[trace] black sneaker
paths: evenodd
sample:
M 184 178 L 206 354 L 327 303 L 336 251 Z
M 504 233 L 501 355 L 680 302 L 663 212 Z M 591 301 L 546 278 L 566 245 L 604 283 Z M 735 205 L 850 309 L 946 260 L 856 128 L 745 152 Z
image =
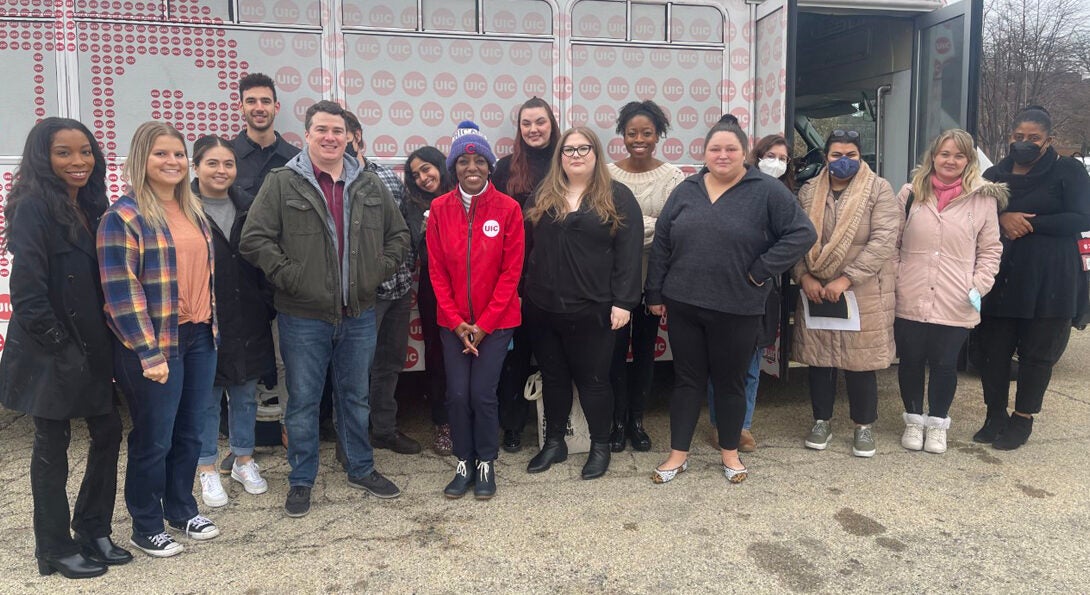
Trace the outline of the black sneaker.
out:
M 209 519 L 200 515 L 197 515 L 187 521 L 168 521 L 168 525 L 173 528 L 180 531 L 184 531 L 188 538 L 196 540 L 209 540 L 219 535 L 221 530 Z
M 505 430 L 503 438 L 502 446 L 504 450 L 509 453 L 516 453 L 520 451 L 522 446 L 521 432 L 513 430 Z
M 173 556 L 182 552 L 184 548 L 183 545 L 175 541 L 170 534 L 164 532 L 154 535 L 132 535 L 129 542 L 138 549 L 153 557 L 163 558 Z
M 371 442 L 373 448 L 389 450 L 399 454 L 416 454 L 420 453 L 422 449 L 420 443 L 399 431 L 395 431 L 394 435 L 372 435 Z
M 219 469 L 219 473 L 222 475 L 230 475 L 232 471 L 234 463 L 236 458 L 234 454 L 229 451 L 227 455 L 221 463 Z
M 353 488 L 365 490 L 372 495 L 384 499 L 390 499 L 398 497 L 401 493 L 397 486 L 390 481 L 375 470 L 370 475 L 356 478 L 348 476 L 348 485 Z
M 310 506 L 311 488 L 304 486 L 291 486 L 284 505 L 286 515 L 293 518 L 303 517 L 309 512 Z
M 474 488 L 474 495 L 477 500 L 487 500 L 492 498 L 496 492 L 495 474 L 494 461 L 477 461 L 477 468 L 476 480 Z
M 468 465 L 469 461 L 463 460 L 459 460 L 456 468 L 456 472 L 454 477 L 444 490 L 444 495 L 448 498 L 455 499 L 463 497 L 470 487 L 474 484 L 476 475 L 468 470 Z

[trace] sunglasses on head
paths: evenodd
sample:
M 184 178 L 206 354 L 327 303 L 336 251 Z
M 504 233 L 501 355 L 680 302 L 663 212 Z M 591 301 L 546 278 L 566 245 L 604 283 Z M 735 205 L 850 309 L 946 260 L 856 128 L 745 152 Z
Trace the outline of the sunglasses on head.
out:
M 860 136 L 858 132 L 853 130 L 843 130 L 837 129 L 832 132 L 831 138 L 836 137 L 845 137 L 853 139 L 858 139 Z
M 570 158 L 576 156 L 585 157 L 591 152 L 592 146 L 588 144 L 576 146 L 566 145 L 561 148 L 561 153 L 565 156 Z

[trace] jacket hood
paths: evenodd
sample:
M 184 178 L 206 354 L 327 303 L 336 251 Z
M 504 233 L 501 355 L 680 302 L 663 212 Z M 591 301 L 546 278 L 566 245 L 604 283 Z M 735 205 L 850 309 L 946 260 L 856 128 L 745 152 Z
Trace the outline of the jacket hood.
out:
M 981 183 L 974 188 L 973 193 L 988 197 L 993 198 L 997 201 L 999 211 L 1004 211 L 1008 204 L 1010 192 L 1007 184 L 991 182 L 981 179 Z
M 317 179 L 313 172 L 313 164 L 306 149 L 304 149 L 284 165 L 294 171 L 318 187 Z M 343 156 L 344 164 L 344 171 L 343 175 L 346 188 L 350 186 L 359 175 L 362 170 L 361 166 L 358 160 L 346 152 Z

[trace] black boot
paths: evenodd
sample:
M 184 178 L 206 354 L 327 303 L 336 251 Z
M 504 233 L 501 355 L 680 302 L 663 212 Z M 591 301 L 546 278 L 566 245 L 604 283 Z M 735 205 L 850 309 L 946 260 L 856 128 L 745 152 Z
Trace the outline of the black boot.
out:
M 592 442 L 590 451 L 587 461 L 582 469 L 581 476 L 583 480 L 599 478 L 606 473 L 611 459 L 610 443 L 596 443 Z
M 561 437 L 559 438 L 547 437 L 546 440 L 539 453 L 532 458 L 528 465 L 527 470 L 528 473 L 538 473 L 548 470 L 552 464 L 565 461 L 567 457 L 567 448 L 565 440 Z
M 473 470 L 469 469 L 470 462 L 465 460 L 459 460 L 456 469 L 455 477 L 448 484 L 444 490 L 444 495 L 448 498 L 454 499 L 461 498 L 467 492 L 469 487 L 474 485 L 476 476 Z
M 626 430 L 628 439 L 631 441 L 633 449 L 641 452 L 645 452 L 651 449 L 651 441 L 644 429 L 642 415 L 638 416 L 633 416 L 630 420 Z
M 625 427 L 622 421 L 615 420 L 613 426 L 610 439 L 610 448 L 612 452 L 621 452 L 625 450 L 626 436 Z
M 90 560 L 81 553 L 77 553 L 67 556 L 54 558 L 50 557 L 38 557 L 38 567 L 40 575 L 45 576 L 58 572 L 66 578 L 72 579 L 89 578 L 100 576 L 107 572 L 107 565 Z
M 474 488 L 474 495 L 477 500 L 487 500 L 493 497 L 496 491 L 495 472 L 494 461 L 478 461 L 477 466 L 476 482 Z
M 521 431 L 511 430 L 504 430 L 502 447 L 507 453 L 516 453 L 520 451 L 522 446 L 521 435 Z
M 1009 418 L 1005 411 L 1000 415 L 989 415 L 986 419 L 983 426 L 973 435 L 972 440 L 978 443 L 990 444 L 994 442 L 999 434 L 1006 428 L 1009 422 Z
M 82 553 L 89 559 L 95 562 L 108 565 L 119 565 L 129 563 L 133 558 L 132 554 L 127 550 L 116 545 L 109 536 L 92 539 L 84 538 L 77 534 L 75 537 L 76 542 L 81 546 Z
M 997 435 L 992 445 L 996 450 L 1013 450 L 1018 448 L 1026 443 L 1032 431 L 1033 421 L 1032 417 L 1027 418 L 1016 414 L 1012 414 L 1009 422 L 1005 428 Z

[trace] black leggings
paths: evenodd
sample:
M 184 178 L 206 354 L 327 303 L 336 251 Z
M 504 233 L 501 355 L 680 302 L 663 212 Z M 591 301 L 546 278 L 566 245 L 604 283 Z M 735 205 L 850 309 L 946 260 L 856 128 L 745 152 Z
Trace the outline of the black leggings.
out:
M 981 373 L 982 386 L 989 417 L 1006 417 L 1009 398 L 1011 356 L 1017 351 L 1019 359 L 1015 410 L 1021 413 L 1035 414 L 1041 411 L 1044 394 L 1049 384 L 1053 367 L 1063 354 L 1070 336 L 1071 318 L 1018 319 L 984 316 L 977 332 L 983 357 Z
M 500 376 L 498 392 L 500 425 L 503 430 L 521 434 L 526 424 L 530 402 L 524 398 L 525 383 L 531 372 L 532 344 L 528 327 L 524 324 L 514 330 L 512 348 L 506 354 Z M 526 305 L 529 301 L 524 299 L 522 309 L 524 322 L 526 318 Z
M 74 514 L 70 515 L 66 485 L 69 478 L 68 450 L 71 436 L 71 429 L 69 420 L 56 420 L 34 417 L 35 432 L 30 470 L 33 505 L 33 519 L 36 549 L 39 556 L 62 557 L 79 552 L 79 547 L 72 539 L 69 526 L 85 538 L 94 539 L 110 535 L 117 490 L 117 467 L 122 431 L 122 423 L 117 409 L 113 408 L 109 413 L 86 418 L 90 439 L 86 467 L 75 505 Z
M 418 309 L 420 314 L 424 346 L 425 365 L 428 382 L 427 397 L 431 407 L 431 415 L 433 424 L 438 426 L 448 424 L 450 419 L 445 405 L 446 397 L 446 376 L 443 355 L 443 348 L 440 337 L 440 329 L 437 322 L 437 303 L 427 267 L 422 267 L 417 294 Z
M 746 316 L 724 313 L 667 299 L 668 331 L 674 359 L 675 386 L 670 408 L 671 448 L 678 451 L 689 451 L 702 405 L 706 398 L 709 374 L 713 385 L 719 443 L 722 449 L 737 450 L 746 410 L 745 376 L 753 357 L 761 315 Z
M 651 388 L 654 370 L 654 363 L 660 316 L 650 314 L 642 303 L 633 310 L 629 324 L 617 331 L 610 373 L 614 397 L 614 421 L 622 424 L 633 419 L 642 418 Z M 630 366 L 626 363 L 626 359 L 631 340 L 632 361 Z
M 608 443 L 612 424 L 613 397 L 609 379 L 610 361 L 615 334 L 610 325 L 611 304 L 593 304 L 573 313 L 558 314 L 543 311 L 527 299 L 524 303 L 527 317 L 525 321 L 533 343 L 533 351 L 542 375 L 546 437 L 556 439 L 563 439 L 574 399 L 572 389 L 573 380 L 578 390 L 580 402 L 588 423 L 591 441 L 597 443 Z
M 877 419 L 877 381 L 875 371 L 852 371 L 844 370 L 849 402 L 851 419 L 857 424 L 864 425 L 874 423 Z M 809 371 L 809 380 L 814 420 L 828 420 L 832 418 L 837 385 L 838 369 L 830 367 L 820 367 L 810 366 Z
M 896 318 L 894 328 L 897 351 L 899 359 L 898 378 L 901 395 L 907 413 L 921 415 L 923 411 L 925 365 L 928 369 L 927 384 L 928 415 L 944 419 L 948 414 L 957 388 L 957 359 L 970 329 L 966 328 L 927 323 Z

